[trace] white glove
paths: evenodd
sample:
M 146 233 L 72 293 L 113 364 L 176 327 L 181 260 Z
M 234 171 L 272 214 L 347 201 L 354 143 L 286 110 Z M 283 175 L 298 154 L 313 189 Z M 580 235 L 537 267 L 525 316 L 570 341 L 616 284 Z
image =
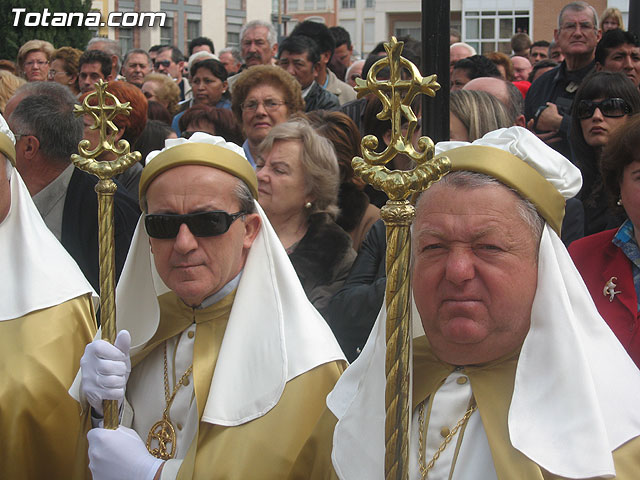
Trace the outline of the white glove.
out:
M 103 415 L 102 400 L 117 400 L 119 407 L 124 399 L 126 385 L 131 369 L 129 353 L 131 340 L 129 332 L 125 330 L 120 330 L 113 345 L 103 340 L 95 340 L 88 344 L 80 361 L 82 376 L 81 388 L 89 403 L 99 414 Z
M 111 430 L 100 428 L 95 428 L 89 431 L 87 436 L 89 442 L 88 453 L 90 462 L 89 466 L 94 480 L 152 480 L 164 461 L 151 455 L 136 431 L 126 427 L 120 426 L 115 430 Z

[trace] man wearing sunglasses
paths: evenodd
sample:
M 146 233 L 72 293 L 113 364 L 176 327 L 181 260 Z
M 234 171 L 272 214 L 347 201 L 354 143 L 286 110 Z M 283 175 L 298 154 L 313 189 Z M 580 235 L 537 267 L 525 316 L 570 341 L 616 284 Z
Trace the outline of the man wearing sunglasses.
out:
M 192 96 L 191 87 L 187 79 L 183 75 L 183 70 L 185 63 L 183 54 L 176 46 L 164 46 L 159 49 L 154 62 L 154 72 L 161 73 L 170 76 L 176 83 L 180 89 L 180 101 L 191 100 Z
M 310 463 L 300 455 L 324 409 L 324 400 L 340 374 L 343 356 L 328 326 L 308 301 L 286 253 L 257 202 L 257 177 L 240 147 L 199 131 L 189 139 L 168 140 L 165 150 L 148 155 L 139 190 L 143 213 L 117 295 L 118 336 L 114 346 L 97 339 L 88 347 L 82 361 L 82 391 L 95 411 L 100 413 L 102 399 L 117 399 L 122 405 L 122 426 L 116 430 L 94 429 L 89 433 L 89 457 L 93 478 L 212 478 L 309 478 Z

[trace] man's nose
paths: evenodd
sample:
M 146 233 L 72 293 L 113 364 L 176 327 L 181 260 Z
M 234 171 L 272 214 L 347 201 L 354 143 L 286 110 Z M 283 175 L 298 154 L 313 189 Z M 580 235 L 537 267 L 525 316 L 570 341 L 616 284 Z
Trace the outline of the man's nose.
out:
M 471 279 L 475 276 L 475 267 L 473 251 L 469 248 L 463 247 L 465 248 L 451 248 L 448 254 L 446 266 L 445 278 L 449 281 L 455 284 L 461 284 Z
M 185 254 L 197 248 L 198 243 L 196 238 L 185 223 L 181 224 L 177 235 L 175 240 L 174 249 L 181 254 Z

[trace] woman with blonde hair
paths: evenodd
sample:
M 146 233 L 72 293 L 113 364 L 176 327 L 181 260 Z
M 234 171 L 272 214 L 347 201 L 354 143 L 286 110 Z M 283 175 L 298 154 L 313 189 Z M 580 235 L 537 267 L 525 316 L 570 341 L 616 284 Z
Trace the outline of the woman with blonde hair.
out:
M 141 89 L 148 101 L 155 101 L 163 105 L 174 116 L 179 110 L 178 102 L 180 101 L 180 89 L 176 83 L 167 75 L 156 73 L 150 73 L 144 77 L 143 84 Z
M 34 39 L 28 41 L 21 46 L 18 52 L 17 59 L 18 67 L 21 74 L 28 82 L 37 81 L 46 81 L 48 76 L 50 58 L 53 53 L 54 49 L 53 45 L 46 41 Z
M 27 82 L 22 78 L 18 77 L 7 70 L 0 70 L 0 113 L 4 113 L 5 106 L 8 101 L 14 94 L 17 89 Z
M 492 95 L 484 91 L 466 90 L 451 91 L 450 104 L 450 140 L 454 140 L 471 142 L 494 130 L 512 126 L 506 107 Z
M 613 7 L 605 9 L 601 16 L 600 21 L 601 28 L 603 33 L 609 30 L 618 29 L 624 30 L 624 24 L 621 12 L 618 8 Z

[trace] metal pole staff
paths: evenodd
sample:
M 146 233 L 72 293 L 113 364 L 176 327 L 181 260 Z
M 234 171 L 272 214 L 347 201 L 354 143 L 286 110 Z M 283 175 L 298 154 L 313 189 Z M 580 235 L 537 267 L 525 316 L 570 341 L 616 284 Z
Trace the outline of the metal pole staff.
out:
M 387 249 L 386 254 L 386 301 L 387 319 L 386 323 L 385 460 L 385 479 L 406 480 L 408 476 L 408 430 L 410 414 L 409 372 L 410 332 L 410 288 L 409 277 L 410 243 L 409 233 L 415 210 L 408 200 L 413 194 L 423 191 L 449 171 L 450 163 L 446 156 L 433 161 L 435 147 L 431 139 L 425 136 L 419 138 L 417 151 L 411 141 L 418 123 L 410 104 L 417 94 L 425 94 L 433 98 L 439 87 L 436 75 L 423 78 L 415 65 L 401 56 L 403 44 L 392 37 L 391 42 L 384 44 L 388 56 L 374 63 L 366 79 L 356 79 L 358 98 L 372 92 L 381 100 L 383 109 L 376 117 L 381 120 L 390 120 L 392 125 L 391 141 L 383 152 L 375 153 L 379 140 L 373 135 L 366 135 L 361 142 L 363 158 L 355 157 L 352 162 L 355 173 L 376 188 L 385 192 L 390 198 L 380 212 L 386 226 Z M 401 152 L 416 162 L 415 168 L 407 171 L 389 170 L 384 166 Z M 390 80 L 377 80 L 377 73 L 387 66 L 390 70 Z M 401 122 L 403 115 L 408 121 L 408 130 L 403 136 Z
M 90 115 L 93 119 L 92 130 L 100 129 L 100 142 L 92 151 L 90 141 L 84 138 L 78 145 L 79 155 L 73 154 L 71 158 L 75 166 L 86 172 L 97 176 L 99 180 L 95 187 L 98 198 L 100 288 L 100 306 L 102 338 L 111 343 L 115 342 L 116 332 L 115 303 L 115 265 L 113 199 L 117 187 L 112 178 L 125 171 L 132 165 L 140 160 L 141 156 L 140 152 L 130 152 L 129 142 L 121 140 L 114 144 L 118 129 L 112 120 L 119 114 L 129 115 L 131 110 L 130 102 L 121 103 L 117 97 L 106 91 L 107 84 L 101 80 L 95 84 L 96 90 L 85 97 L 82 105 L 75 105 L 74 112 L 75 116 Z M 118 428 L 118 406 L 116 400 L 105 400 L 103 404 L 105 428 L 114 429 Z M 105 152 L 112 152 L 117 158 L 113 161 L 100 161 L 96 159 Z M 89 104 L 97 97 L 96 105 Z

